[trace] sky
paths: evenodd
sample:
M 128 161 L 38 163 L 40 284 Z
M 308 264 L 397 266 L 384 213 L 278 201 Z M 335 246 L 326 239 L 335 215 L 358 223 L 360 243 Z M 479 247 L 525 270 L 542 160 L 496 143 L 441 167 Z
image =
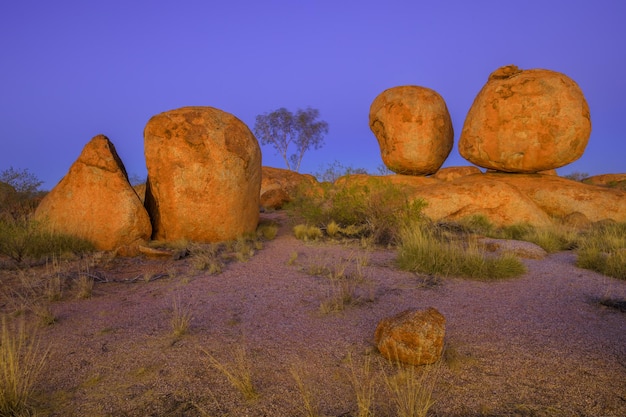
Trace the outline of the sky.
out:
M 113 142 L 130 175 L 138 178 L 147 176 L 143 152 L 143 129 L 152 115 L 186 106 L 211 106 L 233 114 L 253 129 L 256 116 L 283 107 L 293 111 L 310 107 L 320 110 L 320 118 L 330 124 L 323 148 L 305 153 L 300 172 L 319 173 L 336 160 L 343 165 L 376 172 L 382 164 L 379 146 L 367 123 L 372 101 L 387 88 L 404 85 L 417 85 L 434 89 L 446 100 L 455 131 L 455 145 L 444 166 L 470 165 L 458 153 L 458 140 L 467 112 L 492 70 L 512 63 L 523 69 L 544 68 L 564 73 L 580 85 L 591 109 L 592 133 L 583 157 L 557 171 L 561 174 L 583 172 L 591 175 L 626 172 L 626 74 L 626 2 L 622 0 L 529 0 L 525 1 L 457 0 L 246 0 L 106 0 L 19 0 L 0 3 L 0 168 L 26 169 L 44 182 L 42 189 L 51 189 L 65 175 L 89 139 L 103 133 Z M 285 167 L 284 162 L 271 146 L 262 146 L 263 165 Z

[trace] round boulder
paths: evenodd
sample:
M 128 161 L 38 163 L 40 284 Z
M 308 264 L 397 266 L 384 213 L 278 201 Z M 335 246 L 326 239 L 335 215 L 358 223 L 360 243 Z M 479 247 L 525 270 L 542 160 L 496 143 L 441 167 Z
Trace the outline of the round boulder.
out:
M 486 84 L 477 95 L 467 115 L 459 141 L 459 152 L 466 159 L 474 164 L 484 168 L 507 172 L 532 173 L 559 168 L 579 159 L 585 150 L 591 131 L 591 124 L 589 107 L 580 88 L 572 79 L 561 73 L 543 69 L 521 70 L 512 65 L 500 68 L 491 74 Z
M 389 360 L 415 365 L 431 364 L 439 360 L 443 351 L 445 331 L 445 317 L 433 307 L 423 310 L 407 310 L 391 317 L 386 318 L 380 321 L 375 331 L 375 342 L 381 354 Z
M 450 116 L 444 100 L 438 93 L 428 88 L 417 86 L 399 86 L 383 91 L 371 104 L 369 116 L 369 125 L 379 144 L 383 161 L 389 169 L 399 174 L 416 175 L 429 175 L 435 173 L 440 168 L 452 149 L 453 143 L 453 128 Z
M 212 107 L 186 107 L 154 115 L 146 125 L 144 132 L 144 147 L 148 176 L 145 203 L 153 223 L 153 239 L 171 241 L 186 239 L 201 242 L 214 242 L 231 240 L 256 229 L 259 217 L 259 205 L 261 178 L 261 151 L 257 140 L 248 127 L 233 115 Z

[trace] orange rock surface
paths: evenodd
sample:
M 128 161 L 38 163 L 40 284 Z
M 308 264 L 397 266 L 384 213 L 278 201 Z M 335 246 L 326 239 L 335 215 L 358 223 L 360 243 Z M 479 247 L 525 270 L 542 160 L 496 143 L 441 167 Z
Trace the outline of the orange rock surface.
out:
M 444 100 L 438 93 L 428 88 L 417 86 L 399 86 L 383 91 L 371 104 L 369 116 L 369 125 L 377 139 L 379 144 L 383 161 L 389 169 L 399 174 L 416 175 L 427 175 L 435 173 L 441 166 L 451 151 L 453 144 L 453 128 L 450 116 Z
M 106 136 L 100 135 L 93 138 L 86 146 L 65 177 L 45 196 L 36 210 L 35 217 L 53 230 L 87 239 L 93 242 L 98 250 L 122 250 L 126 254 L 134 254 L 132 248 L 150 239 L 151 227 L 148 215 L 135 191 L 130 184 L 124 167 L 113 145 Z
M 438 311 L 432 307 L 425 310 L 408 310 L 380 321 L 375 331 L 375 342 L 381 354 L 388 359 L 414 365 L 420 365 L 431 364 L 439 360 L 443 351 L 446 318 Z
M 184 239 L 203 242 L 215 242 L 235 239 L 245 233 L 254 231 L 258 225 L 261 176 L 261 152 L 258 142 L 247 126 L 233 115 L 211 107 L 185 107 L 156 115 L 149 120 L 144 131 L 145 158 L 148 171 L 148 180 L 145 203 L 153 223 L 153 239 L 169 241 Z
M 509 172 L 531 173 L 559 168 L 576 160 L 582 156 L 590 137 L 591 127 L 589 107 L 581 90 L 575 82 L 564 74 L 544 69 L 520 70 L 514 66 L 507 66 L 494 71 L 475 99 L 467 115 L 459 141 L 459 152 L 465 159 L 478 166 L 495 170 Z

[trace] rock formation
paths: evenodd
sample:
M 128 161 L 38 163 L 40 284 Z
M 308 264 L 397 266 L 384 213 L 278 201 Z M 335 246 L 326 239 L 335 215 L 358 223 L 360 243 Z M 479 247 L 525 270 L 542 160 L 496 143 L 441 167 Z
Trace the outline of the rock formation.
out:
M 626 191 L 626 173 L 616 174 L 605 174 L 593 176 L 584 179 L 583 182 L 586 184 L 599 185 L 614 188 L 620 189 Z
M 453 144 L 453 129 L 451 119 L 446 105 L 442 97 L 436 92 L 428 88 L 417 86 L 400 86 L 386 90 L 376 97 L 370 107 L 369 120 L 370 127 L 377 139 L 379 144 L 383 161 L 388 168 L 397 173 L 415 175 L 427 175 L 435 173 L 441 166 L 451 151 Z
M 214 242 L 234 239 L 245 233 L 255 231 L 258 222 L 261 176 L 261 152 L 258 142 L 247 126 L 233 115 L 211 107 L 186 107 L 156 115 L 149 120 L 144 131 L 145 155 L 148 172 L 148 180 L 145 203 L 153 223 L 153 239 L 169 241 L 184 239 L 203 242 Z
M 424 199 L 427 204 L 423 211 L 425 215 L 433 220 L 456 220 L 474 215 L 485 215 L 495 226 L 505 226 L 520 223 L 528 223 L 538 227 L 543 227 L 551 224 L 551 219 L 541 208 L 538 204 L 514 186 L 491 178 L 482 174 L 478 174 L 458 178 L 454 180 L 420 188 L 413 196 Z
M 100 135 L 95 137 L 86 145 L 78 158 L 70 168 L 68 173 L 42 200 L 35 213 L 35 218 L 53 231 L 76 236 L 89 240 L 100 250 L 120 250 L 127 254 L 133 254 L 135 247 L 150 239 L 151 229 L 149 217 L 137 195 L 130 184 L 124 166 L 117 153 L 114 146 L 107 137 Z
M 260 203 L 261 207 L 268 208 L 279 209 L 286 203 L 292 200 L 299 191 L 305 192 L 309 190 L 316 190 L 320 187 L 317 179 L 312 175 L 306 174 L 302 174 L 289 170 L 263 166 L 262 169 L 262 176 L 260 196 Z
M 544 69 L 521 70 L 514 66 L 507 66 L 494 71 L 475 99 L 467 115 L 459 141 L 459 153 L 472 163 L 481 167 L 506 172 L 532 173 L 559 168 L 580 158 L 585 150 L 591 131 L 590 115 L 588 105 L 578 85 L 564 74 Z
M 426 310 L 408 310 L 380 321 L 375 331 L 375 342 L 381 354 L 388 359 L 414 365 L 420 365 L 431 364 L 439 360 L 443 351 L 445 331 L 445 317 L 435 309 L 431 307 Z
M 432 177 L 432 178 L 444 181 L 451 181 L 457 178 L 475 174 L 479 174 L 481 173 L 480 169 L 474 166 L 462 166 L 460 167 L 448 167 L 439 169 Z
M 563 218 L 575 213 L 583 214 L 589 221 L 594 222 L 608 219 L 620 222 L 626 221 L 626 191 L 587 184 L 552 175 L 491 173 L 485 174 L 485 178 L 508 184 L 514 187 L 529 198 L 549 216 Z

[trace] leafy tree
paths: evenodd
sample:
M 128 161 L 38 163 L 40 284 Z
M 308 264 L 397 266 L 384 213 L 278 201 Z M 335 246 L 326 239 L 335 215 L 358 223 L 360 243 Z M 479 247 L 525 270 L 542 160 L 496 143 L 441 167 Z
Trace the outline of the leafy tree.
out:
M 298 109 L 295 114 L 284 108 L 281 108 L 272 112 L 257 116 L 254 131 L 255 135 L 260 139 L 263 145 L 271 144 L 282 157 L 288 169 L 298 172 L 305 152 L 312 148 L 319 149 L 323 144 L 324 135 L 328 133 L 328 123 L 318 119 L 320 112 L 316 109 L 308 108 L 304 110 Z M 291 154 L 290 147 L 296 148 Z
M 354 168 L 350 166 L 345 166 L 339 161 L 336 160 L 332 163 L 328 163 L 326 168 L 322 171 L 315 173 L 315 175 L 319 181 L 323 182 L 327 182 L 334 183 L 336 179 L 342 176 L 348 175 L 359 174 L 368 174 L 367 170 L 363 168 Z
M 19 193 L 29 196 L 36 194 L 43 182 L 37 178 L 34 174 L 30 173 L 27 169 L 17 170 L 12 167 L 10 167 L 0 172 L 0 181 L 1 181 L 10 185 Z
M 570 179 L 572 180 L 581 182 L 588 177 L 589 177 L 589 174 L 585 172 L 574 171 L 569 174 L 565 175 L 564 174 L 564 178 Z
M 0 172 L 0 182 L 10 186 L 0 187 L 0 222 L 4 219 L 9 219 L 16 220 L 28 217 L 36 207 L 39 201 L 40 195 L 39 187 L 44 183 L 26 169 L 22 170 L 17 170 L 11 167 Z

